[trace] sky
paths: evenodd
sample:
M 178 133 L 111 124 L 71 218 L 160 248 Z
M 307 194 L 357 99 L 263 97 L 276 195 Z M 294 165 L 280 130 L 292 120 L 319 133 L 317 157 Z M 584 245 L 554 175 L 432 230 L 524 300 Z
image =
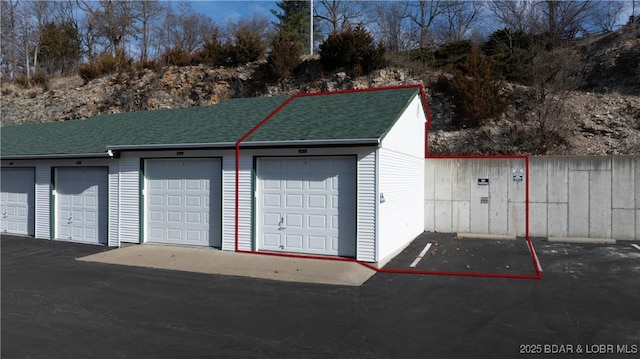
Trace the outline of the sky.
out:
M 234 0 L 197 0 L 193 1 L 189 1 L 194 11 L 209 16 L 217 22 L 224 22 L 230 19 L 245 18 L 254 13 L 268 16 L 275 21 L 275 17 L 273 17 L 270 11 L 272 9 L 277 9 L 276 1 L 258 0 Z

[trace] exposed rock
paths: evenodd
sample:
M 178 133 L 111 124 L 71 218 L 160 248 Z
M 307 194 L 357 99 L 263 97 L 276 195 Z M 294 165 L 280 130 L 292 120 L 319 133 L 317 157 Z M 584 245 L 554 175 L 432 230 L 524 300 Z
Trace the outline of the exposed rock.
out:
M 187 67 L 167 67 L 160 71 L 144 69 L 106 76 L 84 84 L 78 76 L 52 79 L 46 90 L 39 87 L 24 89 L 10 83 L 2 84 L 0 100 L 0 113 L 3 125 L 12 124 L 85 119 L 100 114 L 207 105 L 215 104 L 228 98 L 285 95 L 421 83 L 425 76 L 418 78 L 402 68 L 391 67 L 378 70 L 367 76 L 352 78 L 344 71 L 329 73 L 322 71 L 317 57 L 307 57 L 293 79 L 274 82 L 264 81 L 264 62 L 253 63 L 234 68 L 211 68 L 200 65 Z M 594 86 L 592 91 L 572 91 L 564 101 L 569 112 L 555 122 L 563 122 L 562 137 L 552 147 L 536 148 L 537 125 L 528 120 L 526 99 L 516 94 L 528 91 L 524 86 L 507 84 L 503 93 L 509 100 L 509 108 L 503 117 L 488 121 L 479 128 L 460 129 L 453 126 L 455 118 L 452 99 L 437 91 L 426 88 L 430 110 L 433 120 L 429 133 L 429 149 L 432 154 L 495 154 L 518 153 L 573 154 L 640 154 L 640 98 L 634 91 L 640 88 L 640 68 L 630 68 L 629 79 L 621 80 L 622 88 L 608 78 L 602 81 L 603 86 Z M 611 51 L 599 38 L 590 43 L 603 70 L 593 67 L 587 75 L 590 81 L 597 81 L 598 76 L 618 76 L 619 72 L 612 73 L 605 69 L 620 70 L 620 57 L 615 54 L 625 53 L 634 58 L 640 47 L 637 39 L 621 37 L 620 44 Z M 616 88 L 620 91 L 603 92 L 603 87 Z M 441 75 L 452 76 L 433 72 L 427 76 L 435 78 Z

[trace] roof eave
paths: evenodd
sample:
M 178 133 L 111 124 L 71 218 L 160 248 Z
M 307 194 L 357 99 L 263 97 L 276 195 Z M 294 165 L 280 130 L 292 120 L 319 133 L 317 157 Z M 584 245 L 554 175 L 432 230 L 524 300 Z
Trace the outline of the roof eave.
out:
M 111 158 L 108 152 L 104 152 L 100 153 L 93 153 L 71 154 L 36 154 L 14 155 L 1 155 L 0 159 L 5 160 L 13 160 L 36 159 L 57 159 L 80 158 Z
M 131 151 L 154 150 L 181 149 L 226 149 L 235 147 L 235 142 L 222 142 L 220 143 L 189 143 L 167 144 L 155 144 L 133 145 L 115 145 L 105 147 L 109 150 L 116 151 Z
M 337 146 L 344 147 L 367 146 L 377 146 L 381 143 L 379 138 L 365 138 L 363 139 L 343 139 L 309 140 L 277 141 L 260 141 L 244 142 L 239 145 L 243 148 L 263 148 L 286 147 L 316 147 Z M 107 146 L 107 149 L 113 151 L 132 151 L 155 150 L 180 149 L 224 149 L 235 148 L 237 142 L 225 142 L 221 143 L 193 143 L 171 144 L 135 145 L 121 145 Z
M 370 146 L 380 146 L 380 138 L 363 138 L 361 139 L 331 139 L 309 140 L 274 141 L 258 141 L 244 142 L 240 144 L 240 148 L 271 148 L 294 147 L 326 147 L 330 146 L 337 147 L 347 147 Z

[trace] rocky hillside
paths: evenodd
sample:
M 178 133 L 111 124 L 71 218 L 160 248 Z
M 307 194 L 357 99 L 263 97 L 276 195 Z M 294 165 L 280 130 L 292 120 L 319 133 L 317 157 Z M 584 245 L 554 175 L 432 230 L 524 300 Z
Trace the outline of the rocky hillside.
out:
M 536 109 L 529 106 L 527 100 L 531 95 L 526 87 L 510 85 L 503 89 L 508 100 L 508 111 L 503 115 L 477 128 L 461 129 L 452 126 L 453 110 L 451 98 L 432 89 L 431 82 L 440 75 L 436 73 L 413 75 L 409 70 L 396 66 L 376 71 L 369 76 L 352 79 L 343 72 L 329 73 L 322 71 L 317 58 L 307 58 L 293 80 L 273 82 L 262 77 L 264 63 L 255 63 L 235 68 L 210 68 L 202 66 L 182 67 L 169 67 L 156 71 L 141 69 L 104 77 L 85 83 L 78 76 L 52 79 L 46 87 L 23 88 L 14 83 L 3 83 L 0 98 L 2 125 L 12 124 L 85 119 L 99 114 L 207 105 L 214 104 L 229 98 L 263 96 L 420 83 L 426 86 L 434 122 L 430 131 L 430 152 L 436 154 L 487 154 L 494 153 L 575 154 L 640 154 L 640 28 L 585 40 L 575 47 L 586 64 L 583 90 L 567 92 L 563 96 L 562 103 L 567 110 L 558 118 L 533 121 Z M 543 145 L 537 139 L 545 133 L 541 126 L 552 126 L 557 137 Z

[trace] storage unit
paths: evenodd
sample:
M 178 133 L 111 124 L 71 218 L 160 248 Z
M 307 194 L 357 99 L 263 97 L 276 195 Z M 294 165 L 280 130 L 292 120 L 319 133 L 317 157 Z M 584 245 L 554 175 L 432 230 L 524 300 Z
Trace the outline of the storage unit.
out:
M 426 104 L 418 86 L 362 90 L 330 93 L 229 100 L 212 106 L 103 115 L 88 120 L 30 125 L 6 126 L 2 132 L 2 166 L 34 166 L 38 175 L 36 227 L 41 235 L 49 228 L 54 233 L 49 237 L 115 245 L 125 242 L 209 246 L 224 250 L 259 251 L 349 257 L 368 262 L 385 262 L 423 231 L 424 225 L 424 165 Z M 47 170 L 52 172 L 50 184 L 47 180 Z M 44 221 L 56 224 L 51 229 Z
M 302 253 L 356 257 L 356 162 L 354 157 L 319 157 L 257 158 L 257 206 L 256 206 L 258 249 Z
M 1 168 L 0 173 L 1 177 L 0 182 L 0 209 L 1 213 L 0 224 L 0 232 L 27 235 L 35 235 L 35 173 L 34 168 Z
M 99 244 L 107 244 L 108 238 L 108 168 L 102 167 L 57 167 L 55 171 L 55 179 L 54 183 L 55 193 L 55 204 L 54 219 L 55 227 L 55 238 L 59 239 Z
M 145 237 L 147 241 L 156 243 L 197 245 L 221 247 L 221 159 L 146 159 L 144 171 L 145 181 Z

